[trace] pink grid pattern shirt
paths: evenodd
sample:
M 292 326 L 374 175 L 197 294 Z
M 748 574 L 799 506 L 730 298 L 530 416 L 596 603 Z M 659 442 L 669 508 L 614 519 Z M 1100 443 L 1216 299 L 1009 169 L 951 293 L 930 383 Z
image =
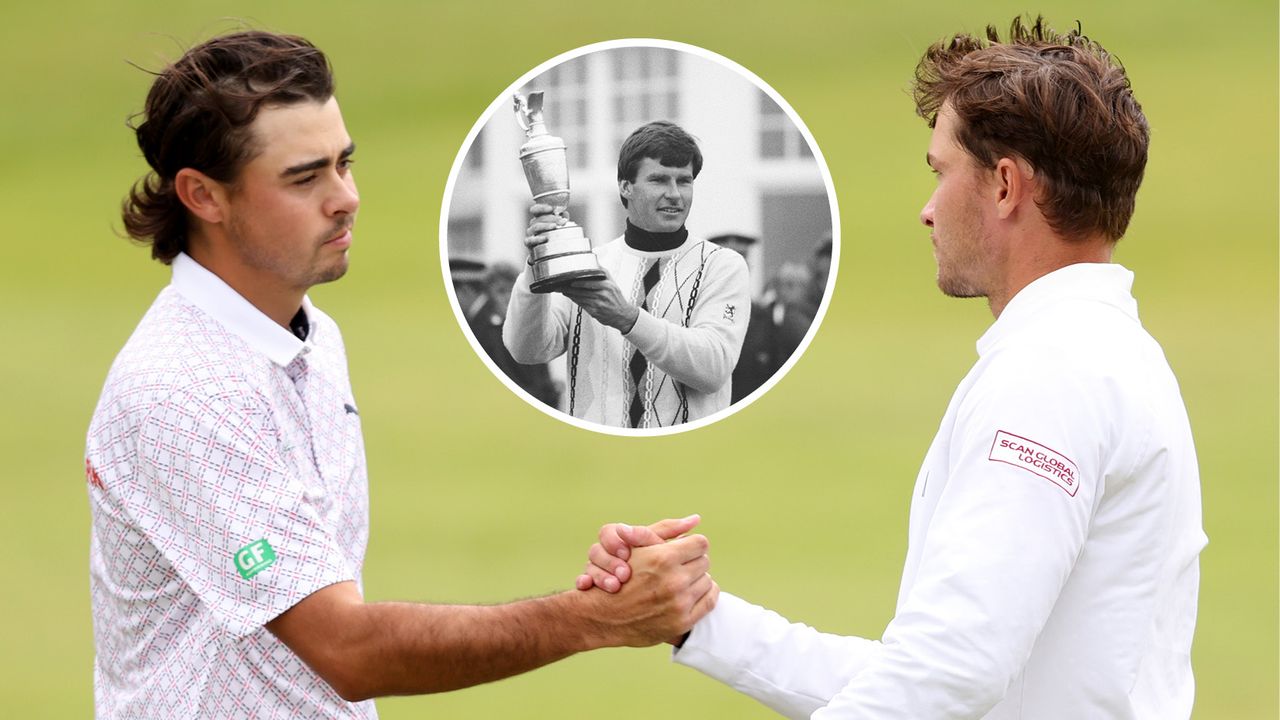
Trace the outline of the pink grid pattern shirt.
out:
M 344 348 L 336 323 L 304 300 L 310 330 L 306 342 L 274 323 L 217 277 L 184 254 L 174 260 L 172 283 L 161 292 L 113 364 L 87 434 L 86 469 L 92 521 L 90 575 L 95 641 L 95 705 L 98 718 L 376 718 L 373 702 L 347 703 L 263 625 L 321 587 L 359 578 L 368 537 L 367 475 L 360 420 L 350 387 Z

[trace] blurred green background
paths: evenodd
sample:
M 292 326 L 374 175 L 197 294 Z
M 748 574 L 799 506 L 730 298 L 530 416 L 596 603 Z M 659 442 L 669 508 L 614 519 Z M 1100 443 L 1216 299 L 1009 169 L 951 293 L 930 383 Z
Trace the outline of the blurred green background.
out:
M 129 63 L 156 69 L 188 45 L 235 25 L 222 14 L 309 37 L 331 54 L 348 127 L 360 144 L 357 173 L 363 202 L 349 277 L 312 294 L 343 325 L 366 434 L 372 489 L 372 533 L 365 576 L 369 598 L 491 603 L 570 585 L 599 523 L 701 512 L 721 586 L 825 630 L 878 636 L 892 614 L 903 555 L 910 487 L 952 390 L 975 358 L 973 343 L 991 320 L 984 302 L 948 300 L 936 291 L 930 245 L 916 217 L 933 184 L 923 160 L 929 130 L 913 114 L 907 89 L 915 62 L 928 43 L 951 32 L 1006 24 L 1016 12 L 1042 11 L 1061 29 L 1076 22 L 1124 60 L 1154 130 L 1151 158 L 1136 217 L 1116 259 L 1135 270 L 1142 316 L 1180 378 L 1198 442 L 1208 535 L 1195 654 L 1198 718 L 1277 718 L 1277 10 L 1275 2 L 928 2 L 648 3 L 644 4 L 349 2 L 201 3 L 180 1 L 112 3 L 10 3 L 0 28 L 2 78 L 0 210 L 9 235 L 0 269 L 0 323 L 9 351 L 0 354 L 6 396 L 0 430 L 8 460 L 0 490 L 6 586 L 0 611 L 0 704 L 8 717 L 89 717 L 93 651 L 87 581 L 88 515 L 82 468 L 83 436 L 108 366 L 168 274 L 117 234 L 119 199 L 145 168 L 123 120 L 141 106 L 150 77 Z M 701 45 L 751 68 L 790 101 L 818 139 L 838 188 L 843 240 L 835 295 L 818 336 L 792 372 L 760 401 L 711 427 L 679 436 L 643 440 L 597 435 L 555 421 L 516 398 L 474 357 L 447 304 L 437 257 L 443 186 L 460 143 L 484 107 L 526 70 L 571 47 L 618 37 L 659 37 Z M 666 659 L 666 649 L 654 648 L 583 655 L 525 676 L 448 695 L 379 701 L 382 717 L 768 717 L 764 708 Z

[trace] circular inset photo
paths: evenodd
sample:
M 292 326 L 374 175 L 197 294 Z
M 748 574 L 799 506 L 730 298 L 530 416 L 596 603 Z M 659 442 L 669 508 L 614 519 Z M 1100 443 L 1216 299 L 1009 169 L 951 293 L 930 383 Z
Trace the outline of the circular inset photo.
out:
M 682 432 L 725 418 L 763 394 L 794 365 L 818 328 L 832 292 L 839 253 L 838 210 L 829 172 L 812 136 L 790 105 L 756 75 L 725 57 L 691 45 L 658 40 L 623 40 L 589 45 L 553 58 L 526 74 L 494 100 L 467 135 L 446 187 L 441 223 L 441 257 L 452 306 L 471 345 L 500 380 L 531 404 L 556 418 L 595 432 L 642 436 Z

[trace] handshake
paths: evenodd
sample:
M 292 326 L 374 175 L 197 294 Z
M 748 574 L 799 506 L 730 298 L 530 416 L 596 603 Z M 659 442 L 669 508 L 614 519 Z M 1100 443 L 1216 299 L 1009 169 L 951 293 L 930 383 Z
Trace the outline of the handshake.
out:
M 719 595 L 719 588 L 709 574 L 708 541 L 704 535 L 688 534 L 700 521 L 700 516 L 694 515 L 685 518 L 663 520 L 648 526 L 631 526 L 617 522 L 601 527 L 598 540 L 589 550 L 586 570 L 575 580 L 580 599 L 591 605 L 590 617 L 601 646 L 622 646 L 643 647 L 666 641 L 678 647 L 696 622 L 712 610 Z

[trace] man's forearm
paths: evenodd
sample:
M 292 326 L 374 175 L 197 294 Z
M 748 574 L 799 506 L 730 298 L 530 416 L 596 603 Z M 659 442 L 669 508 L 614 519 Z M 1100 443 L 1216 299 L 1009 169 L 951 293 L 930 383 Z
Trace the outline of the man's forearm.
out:
M 448 691 L 517 675 L 582 651 L 610 645 L 605 629 L 591 620 L 580 593 L 562 593 L 494 606 L 457 605 L 432 605 L 387 602 L 366 604 L 360 612 L 363 617 L 344 642 L 336 643 L 352 655 L 345 664 L 354 676 L 344 679 L 340 694 L 360 698 Z
M 633 557 L 633 581 L 614 595 L 600 590 L 574 591 L 498 605 L 437 605 L 406 603 L 365 603 L 355 582 L 345 581 L 319 589 L 265 625 L 347 701 L 386 695 L 440 692 L 496 680 L 545 665 L 581 651 L 610 646 L 646 646 L 680 636 L 713 607 L 718 591 L 708 574 L 707 539 L 697 535 L 677 539 L 658 547 L 637 549 Z
M 625 337 L 635 347 L 644 354 L 648 361 L 680 382 L 706 393 L 717 391 L 730 380 L 741 349 L 741 338 L 721 326 L 695 327 L 684 327 L 647 313 L 640 313 L 632 329 Z
M 881 643 L 863 638 L 822 633 L 806 625 L 791 622 L 776 613 L 723 593 L 715 611 L 702 619 L 674 657 L 675 662 L 691 667 L 755 699 L 787 718 L 807 718 L 842 690 L 879 650 Z
M 648 361 L 682 383 L 705 393 L 715 392 L 728 383 L 739 356 L 750 316 L 749 282 L 745 263 L 735 253 L 716 253 L 718 262 L 709 262 L 693 314 L 687 327 L 642 311 L 624 337 L 643 353 Z
M 505 321 L 502 328 L 503 343 L 516 361 L 526 365 L 547 362 L 565 352 L 566 346 L 569 314 L 563 308 L 557 309 L 557 300 L 554 294 L 541 295 L 532 293 L 529 289 L 529 279 L 527 269 L 517 279 L 509 302 Z

